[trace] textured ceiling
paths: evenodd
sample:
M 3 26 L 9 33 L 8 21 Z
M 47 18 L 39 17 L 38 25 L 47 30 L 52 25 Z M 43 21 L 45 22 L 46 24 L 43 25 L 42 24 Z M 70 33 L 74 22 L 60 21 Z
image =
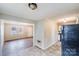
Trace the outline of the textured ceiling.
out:
M 79 4 L 75 3 L 69 3 L 71 4 L 67 3 L 37 3 L 38 7 L 36 10 L 32 10 L 29 8 L 27 2 L 26 4 L 24 3 L 0 3 L 0 13 L 9 15 L 19 17 L 26 19 L 35 20 L 42 20 L 48 17 L 53 17 L 51 18 L 56 17 L 57 17 L 65 15 L 69 15 L 79 13 Z

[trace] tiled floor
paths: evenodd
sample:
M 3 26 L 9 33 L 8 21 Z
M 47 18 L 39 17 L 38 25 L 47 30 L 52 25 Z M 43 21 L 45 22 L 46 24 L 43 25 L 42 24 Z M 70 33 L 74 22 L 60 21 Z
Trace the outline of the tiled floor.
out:
M 12 43 L 10 44 L 10 43 L 7 43 L 4 45 L 4 52 L 3 55 L 7 55 L 7 56 L 60 56 L 61 55 L 61 50 L 60 50 L 60 42 L 58 42 L 49 48 L 45 50 L 43 50 L 37 47 L 32 47 L 32 45 L 29 45 L 31 47 L 27 48 L 27 45 L 25 45 L 26 43 L 22 43 L 25 42 L 25 40 L 24 41 L 19 41 L 12 45 Z M 31 43 L 33 42 L 30 39 Z M 26 41 L 27 41 L 27 40 Z M 9 45 L 9 46 L 8 45 Z M 21 45 L 21 46 L 20 46 Z

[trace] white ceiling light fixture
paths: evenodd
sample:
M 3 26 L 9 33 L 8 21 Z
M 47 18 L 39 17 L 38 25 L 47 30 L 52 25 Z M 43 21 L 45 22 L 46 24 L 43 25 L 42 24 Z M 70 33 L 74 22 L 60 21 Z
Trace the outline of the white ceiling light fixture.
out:
M 28 5 L 30 9 L 34 10 L 37 9 L 37 4 L 35 3 L 29 3 Z

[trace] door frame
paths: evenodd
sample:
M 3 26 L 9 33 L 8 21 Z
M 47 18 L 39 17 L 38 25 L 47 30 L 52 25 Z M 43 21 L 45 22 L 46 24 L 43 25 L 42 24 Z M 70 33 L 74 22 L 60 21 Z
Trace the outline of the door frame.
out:
M 0 23 L 1 21 L 1 56 L 2 56 L 4 44 L 4 26 L 5 20 L 1 19 Z M 33 30 L 32 28 L 33 34 L 33 46 L 35 46 L 35 24 L 31 24 L 33 25 Z M 7 19 L 7 21 L 8 21 L 8 20 Z M 22 21 L 22 23 L 23 23 L 23 22 Z M 29 22 L 29 24 L 30 24 L 30 23 Z

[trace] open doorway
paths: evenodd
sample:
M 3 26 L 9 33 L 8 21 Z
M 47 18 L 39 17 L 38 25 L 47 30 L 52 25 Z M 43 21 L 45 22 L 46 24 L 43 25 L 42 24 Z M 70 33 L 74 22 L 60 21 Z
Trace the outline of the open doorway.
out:
M 33 46 L 33 26 L 35 25 L 32 24 L 19 22 L 11 21 L 3 21 L 3 25 L 4 29 L 3 28 L 4 32 L 3 30 L 4 36 L 3 40 L 4 44 L 3 42 L 3 48 L 2 55 L 6 56 L 11 55 L 18 55 L 21 50 L 22 52 L 22 50 Z

